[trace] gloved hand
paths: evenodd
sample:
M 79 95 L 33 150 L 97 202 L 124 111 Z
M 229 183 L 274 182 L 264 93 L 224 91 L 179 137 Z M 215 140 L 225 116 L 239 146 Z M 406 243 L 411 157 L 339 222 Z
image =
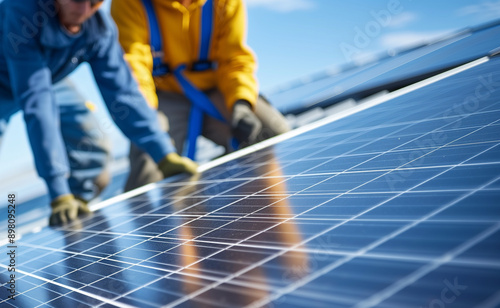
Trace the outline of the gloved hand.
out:
M 257 137 L 260 132 L 262 128 L 262 124 L 253 111 L 252 111 L 250 103 L 244 100 L 238 100 L 234 105 L 233 110 L 233 114 L 231 123 L 232 131 L 233 136 L 242 144 L 246 144 L 247 145 L 255 142 Z
M 179 156 L 177 153 L 173 152 L 167 155 L 158 163 L 158 167 L 163 174 L 165 178 L 173 175 L 185 172 L 191 174 L 196 174 L 198 165 L 195 162 L 188 158 Z
M 75 220 L 78 216 L 90 214 L 91 212 L 85 200 L 81 198 L 73 196 L 72 194 L 69 194 L 58 197 L 51 202 L 52 212 L 49 221 L 50 226 L 65 224 Z
M 65 224 L 70 222 L 76 219 L 78 215 L 79 206 L 79 202 L 76 200 L 72 194 L 63 195 L 58 197 L 51 202 L 52 212 L 49 221 L 50 226 Z
M 78 196 L 74 196 L 75 200 L 77 201 L 79 206 L 78 209 L 78 216 L 86 215 L 92 213 L 88 206 L 88 201 Z

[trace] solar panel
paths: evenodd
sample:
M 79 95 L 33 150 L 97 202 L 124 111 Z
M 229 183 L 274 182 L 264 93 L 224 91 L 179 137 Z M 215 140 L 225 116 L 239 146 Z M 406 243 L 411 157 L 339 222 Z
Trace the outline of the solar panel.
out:
M 388 57 L 367 65 L 353 68 L 328 76 L 323 76 L 312 82 L 308 81 L 301 85 L 295 85 L 290 89 L 268 94 L 269 98 L 283 112 L 299 113 L 314 106 L 326 106 L 349 98 L 360 99 L 384 90 L 394 90 L 413 83 L 443 71 L 498 51 L 500 45 L 496 39 L 500 34 L 500 25 L 498 21 L 480 28 L 461 32 L 455 35 L 432 44 L 402 52 L 392 57 Z
M 47 229 L 26 236 L 17 242 L 15 282 L 16 300 L 9 299 L 9 256 L 2 252 L 0 262 L 0 303 L 6 307 L 132 307 L 233 307 L 238 306 L 307 307 L 495 307 L 500 305 L 500 138 L 500 58 L 484 58 L 427 81 L 366 103 L 348 116 L 336 116 L 237 153 L 233 160 L 219 161 L 196 177 L 151 185 L 135 196 L 114 202 L 69 227 Z

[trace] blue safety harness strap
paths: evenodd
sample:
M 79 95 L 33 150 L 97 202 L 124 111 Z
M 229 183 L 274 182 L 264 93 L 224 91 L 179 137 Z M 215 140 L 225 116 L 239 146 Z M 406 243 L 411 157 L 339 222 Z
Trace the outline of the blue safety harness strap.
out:
M 195 159 L 197 138 L 202 134 L 203 120 L 203 112 L 225 123 L 224 118 L 205 94 L 197 89 L 183 76 L 182 71 L 186 68 L 181 66 L 176 69 L 174 74 L 178 82 L 181 86 L 185 94 L 192 103 L 190 114 L 187 142 L 187 150 L 186 155 L 191 159 Z M 197 63 L 201 66 L 195 69 L 200 71 L 204 69 L 206 70 L 212 68 L 209 64 L 208 58 L 212 34 L 213 18 L 213 0 L 207 0 L 202 9 L 199 53 Z M 202 67 L 204 62 L 207 67 Z
M 164 56 L 163 45 L 159 25 L 156 16 L 153 5 L 151 0 L 142 0 L 148 17 L 148 21 L 150 32 L 150 42 L 151 50 L 153 58 L 153 76 L 159 76 L 167 74 L 170 72 L 169 67 L 163 63 L 163 54 Z
M 211 43 L 213 22 L 213 0 L 207 0 L 202 9 L 201 24 L 201 29 L 200 33 L 201 33 L 198 60 L 199 63 L 209 63 L 208 59 L 209 51 Z
M 151 0 L 143 0 L 144 5 L 148 16 L 150 31 L 150 42 L 153 55 L 153 76 L 161 76 L 172 72 L 187 98 L 191 101 L 192 105 L 190 112 L 187 142 L 187 157 L 194 159 L 196 150 L 196 141 L 198 137 L 202 133 L 203 121 L 203 117 L 205 113 L 223 122 L 227 122 L 210 100 L 203 92 L 199 90 L 185 77 L 184 72 L 188 68 L 186 64 L 181 64 L 172 71 L 167 64 L 163 63 L 163 46 L 156 15 Z M 212 36 L 213 20 L 213 0 L 207 0 L 202 9 L 200 39 L 200 44 L 198 57 L 198 61 L 194 62 L 189 69 L 192 71 L 203 71 L 215 69 L 216 64 L 208 59 Z

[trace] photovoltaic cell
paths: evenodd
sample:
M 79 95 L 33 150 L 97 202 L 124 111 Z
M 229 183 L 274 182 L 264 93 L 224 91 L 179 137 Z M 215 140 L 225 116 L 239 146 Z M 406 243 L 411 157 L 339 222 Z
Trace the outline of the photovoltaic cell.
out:
M 370 108 L 321 126 L 210 169 L 189 179 L 159 183 L 156 188 L 126 200 L 116 202 L 68 227 L 46 229 L 24 237 L 18 243 L 15 300 L 7 300 L 8 286 L 5 282 L 0 289 L 1 305 L 7 307 L 131 307 L 177 306 L 182 307 L 471 307 L 497 307 L 500 303 L 500 133 L 500 58 L 493 59 Z M 7 256 L 2 254 L 0 260 L 0 282 L 8 281 Z

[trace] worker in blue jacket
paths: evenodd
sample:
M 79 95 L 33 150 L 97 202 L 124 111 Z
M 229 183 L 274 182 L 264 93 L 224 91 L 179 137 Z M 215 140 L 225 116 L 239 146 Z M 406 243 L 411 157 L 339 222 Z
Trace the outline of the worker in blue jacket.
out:
M 65 79 L 53 85 L 52 90 L 59 113 L 60 126 L 65 128 L 61 130 L 70 169 L 68 183 L 71 191 L 77 199 L 86 204 L 99 195 L 110 182 L 110 174 L 107 168 L 110 156 L 110 141 L 107 135 L 102 131 L 95 113 L 97 108 L 92 102 L 87 100 L 85 96 L 69 78 Z M 9 118 L 7 110 L 0 119 L 0 152 L 9 152 L 19 155 L 17 148 L 7 147 L 1 144 Z M 3 159 L 0 163 L 0 167 L 13 163 Z M 0 111 L 4 107 L 9 105 L 0 105 Z
M 147 104 L 129 70 L 123 58 L 123 53 L 117 39 L 117 32 L 110 19 L 97 10 L 103 0 L 4 0 L 0 5 L 0 108 L 0 133 L 12 114 L 19 110 L 24 111 L 24 118 L 38 173 L 46 182 L 51 199 L 52 213 L 50 219 L 51 225 L 69 222 L 88 210 L 74 198 L 69 186 L 67 178 L 69 170 L 68 160 L 60 130 L 59 111 L 55 101 L 52 86 L 74 71 L 81 62 L 88 62 L 106 105 L 115 123 L 128 138 L 152 157 L 165 177 L 182 172 L 195 173 L 197 165 L 187 158 L 178 156 L 168 134 L 161 130 L 155 113 Z

